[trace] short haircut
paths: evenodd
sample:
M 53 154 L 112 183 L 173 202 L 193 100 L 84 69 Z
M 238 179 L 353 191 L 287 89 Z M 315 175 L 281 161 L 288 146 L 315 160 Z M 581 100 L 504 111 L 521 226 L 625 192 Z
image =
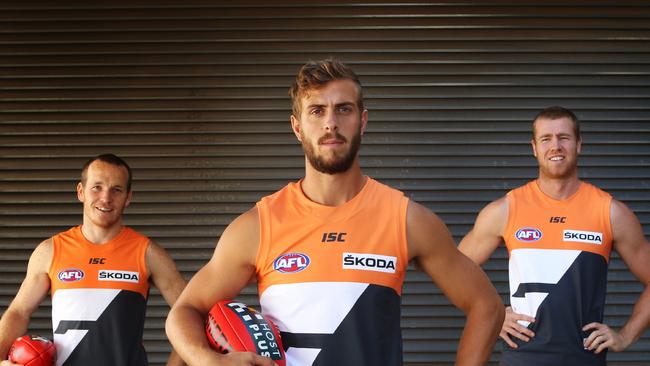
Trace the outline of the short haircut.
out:
M 82 169 L 81 176 L 81 183 L 85 186 L 87 178 L 87 172 L 89 167 L 92 163 L 96 161 L 100 161 L 116 166 L 121 167 L 125 167 L 127 171 L 128 175 L 127 182 L 127 192 L 131 192 L 132 176 L 132 172 L 129 166 L 124 160 L 113 154 L 102 154 L 88 160 L 84 165 Z
M 553 120 L 563 118 L 567 118 L 571 120 L 573 124 L 573 129 L 577 140 L 581 140 L 580 129 L 580 124 L 579 120 L 575 114 L 571 111 L 563 107 L 557 106 L 552 106 L 546 108 L 542 110 L 537 114 L 533 120 L 532 126 L 532 130 L 533 140 L 535 137 L 535 124 L 537 120 L 542 119 L 549 119 Z
M 330 81 L 347 79 L 352 81 L 357 85 L 358 93 L 358 97 L 357 104 L 360 111 L 364 111 L 364 108 L 361 83 L 356 73 L 348 66 L 339 60 L 332 58 L 319 61 L 310 61 L 301 67 L 292 85 L 289 90 L 289 94 L 292 99 L 292 112 L 295 117 L 299 117 L 301 112 L 301 99 L 310 89 L 317 89 L 325 85 Z

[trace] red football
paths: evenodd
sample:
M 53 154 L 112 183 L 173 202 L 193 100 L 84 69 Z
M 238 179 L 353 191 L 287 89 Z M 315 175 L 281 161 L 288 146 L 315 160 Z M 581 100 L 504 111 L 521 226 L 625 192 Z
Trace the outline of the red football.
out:
M 56 350 L 53 342 L 46 338 L 39 336 L 24 335 L 16 339 L 13 343 L 8 354 L 8 358 L 11 362 L 28 366 L 50 366 L 55 364 L 56 360 Z
M 206 322 L 206 335 L 212 347 L 220 353 L 226 353 L 235 351 L 244 352 L 253 352 L 272 359 L 280 366 L 286 366 L 285 355 L 278 329 L 271 321 L 255 310 L 240 302 L 228 300 L 217 302 L 210 310 Z

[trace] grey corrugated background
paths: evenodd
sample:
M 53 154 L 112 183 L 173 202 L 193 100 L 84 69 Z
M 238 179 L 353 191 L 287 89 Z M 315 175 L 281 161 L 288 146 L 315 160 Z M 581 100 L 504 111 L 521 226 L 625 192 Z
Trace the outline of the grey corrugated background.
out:
M 581 176 L 614 194 L 637 213 L 647 235 L 650 221 L 650 7 L 647 1 L 448 1 L 429 4 L 422 2 L 251 2 L 143 0 L 118 2 L 0 2 L 0 216 L 0 310 L 4 310 L 19 287 L 30 251 L 41 240 L 80 222 L 80 207 L 73 192 L 80 166 L 89 156 L 111 151 L 125 158 L 135 168 L 134 202 L 127 212 L 127 223 L 147 234 L 168 249 L 187 278 L 208 260 L 216 240 L 229 221 L 264 196 L 303 174 L 301 151 L 289 129 L 290 103 L 286 91 L 294 73 L 305 60 L 336 56 L 351 64 L 361 76 L 371 120 L 361 153 L 365 173 L 404 191 L 442 216 L 458 241 L 468 231 L 480 207 L 536 175 L 529 147 L 529 120 L 544 106 L 559 104 L 572 108 L 584 121 L 584 153 L 581 160 Z M 424 276 L 413 271 L 405 286 L 403 302 L 404 349 L 406 364 L 451 364 L 464 319 Z M 615 327 L 623 325 L 641 288 L 617 257 L 611 263 L 606 320 Z M 145 342 L 153 365 L 161 364 L 169 348 L 162 329 L 167 308 L 155 290 L 150 301 Z M 610 365 L 649 365 L 650 338 L 647 333 L 633 348 L 622 354 L 609 354 Z M 507 292 L 506 254 L 501 249 L 485 267 L 505 299 Z M 50 333 L 49 306 L 44 305 L 34 314 L 32 332 Z M 248 289 L 242 299 L 255 304 L 254 290 Z

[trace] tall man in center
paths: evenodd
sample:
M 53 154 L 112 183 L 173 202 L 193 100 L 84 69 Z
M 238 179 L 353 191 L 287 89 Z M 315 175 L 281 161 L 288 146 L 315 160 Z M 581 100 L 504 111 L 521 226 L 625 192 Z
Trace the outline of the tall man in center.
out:
M 167 320 L 167 333 L 177 352 L 189 365 L 273 365 L 272 360 L 249 353 L 238 352 L 222 355 L 210 350 L 203 328 L 205 316 L 213 304 L 220 300 L 234 298 L 251 279 L 257 280 L 262 310 L 280 328 L 289 366 L 323 365 L 346 366 L 402 365 L 402 344 L 400 322 L 400 296 L 408 264 L 411 260 L 432 278 L 450 300 L 466 314 L 467 320 L 457 353 L 456 365 L 482 365 L 488 359 L 503 320 L 504 310 L 497 292 L 481 269 L 458 251 L 445 224 L 427 208 L 406 198 L 402 193 L 362 174 L 357 153 L 368 121 L 368 111 L 364 108 L 360 80 L 350 68 L 337 60 L 328 60 L 308 63 L 301 68 L 290 91 L 293 101 L 292 128 L 305 153 L 305 177 L 264 198 L 230 224 L 221 236 L 212 258 L 193 278 L 174 306 Z

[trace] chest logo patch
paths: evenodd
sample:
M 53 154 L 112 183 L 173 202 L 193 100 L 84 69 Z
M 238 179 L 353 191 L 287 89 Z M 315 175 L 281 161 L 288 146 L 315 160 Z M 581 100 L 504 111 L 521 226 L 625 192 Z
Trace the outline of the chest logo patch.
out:
M 539 230 L 535 228 L 526 227 L 518 230 L 515 234 L 515 238 L 520 241 L 528 242 L 532 242 L 537 241 L 542 238 L 542 232 Z
M 73 268 L 68 268 L 70 269 L 65 269 L 59 272 L 57 276 L 60 281 L 65 282 L 75 282 L 80 280 L 84 278 L 84 273 L 82 270 Z
M 120 282 L 139 283 L 139 272 L 126 271 L 116 270 L 100 270 L 98 273 L 98 281 L 115 281 Z
M 596 244 L 598 245 L 602 244 L 603 238 L 603 234 L 599 232 L 594 232 L 574 230 L 563 230 L 563 241 L 574 242 L 579 242 L 591 244 Z
M 310 262 L 310 258 L 306 255 L 301 253 L 286 253 L 276 258 L 273 265 L 275 270 L 284 273 L 296 273 L 301 271 L 305 269 L 309 266 Z
M 397 258 L 393 256 L 387 256 L 370 254 L 360 253 L 343 253 L 343 269 L 351 269 L 373 271 L 388 273 L 395 273 L 396 271 Z

